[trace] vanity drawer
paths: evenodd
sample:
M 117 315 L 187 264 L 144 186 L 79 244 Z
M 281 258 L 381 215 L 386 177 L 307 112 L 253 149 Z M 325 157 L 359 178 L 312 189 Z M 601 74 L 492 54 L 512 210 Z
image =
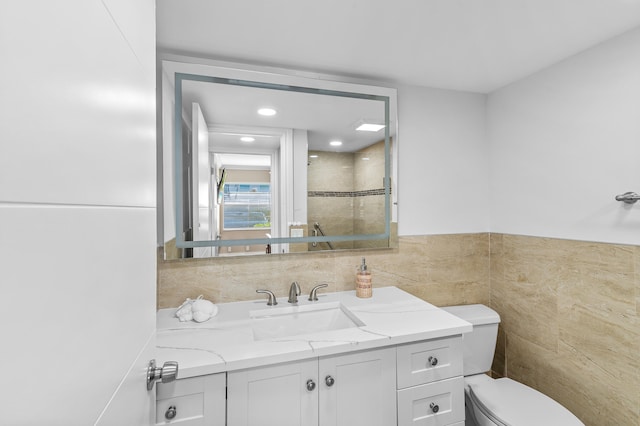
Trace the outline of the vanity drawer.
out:
M 156 425 L 177 424 L 183 426 L 204 425 L 204 393 L 199 393 L 183 396 L 178 396 L 168 399 L 158 400 L 156 404 Z M 168 410 L 173 410 L 175 417 L 167 417 Z
M 226 373 L 216 374 L 176 380 L 170 383 L 157 385 L 156 402 L 156 425 L 163 425 L 174 424 L 182 426 L 198 426 L 203 425 L 224 426 L 226 414 Z
M 465 408 L 464 403 L 464 377 L 456 377 L 424 385 L 415 386 L 398 391 L 398 426 L 430 426 L 453 425 L 464 421 Z
M 399 390 L 405 388 L 462 375 L 462 336 L 449 337 L 451 338 L 436 339 L 398 346 L 397 351 L 397 384 Z

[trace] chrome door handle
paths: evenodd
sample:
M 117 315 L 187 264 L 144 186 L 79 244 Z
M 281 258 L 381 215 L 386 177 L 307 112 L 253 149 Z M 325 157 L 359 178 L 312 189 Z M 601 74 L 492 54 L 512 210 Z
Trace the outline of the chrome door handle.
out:
M 178 373 L 178 362 L 174 361 L 168 361 L 164 363 L 162 367 L 157 367 L 155 359 L 149 361 L 147 372 L 147 390 L 151 391 L 156 381 L 160 381 L 163 383 L 168 383 L 176 380 Z
M 334 386 L 335 380 L 331 375 L 327 375 L 325 379 L 325 382 L 328 387 Z

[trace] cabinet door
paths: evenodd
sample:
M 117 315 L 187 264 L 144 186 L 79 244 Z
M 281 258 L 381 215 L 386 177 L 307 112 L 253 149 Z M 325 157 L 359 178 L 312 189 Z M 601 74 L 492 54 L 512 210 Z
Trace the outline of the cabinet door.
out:
M 227 379 L 227 426 L 318 426 L 318 360 L 314 359 L 305 361 L 301 361 L 230 372 Z M 307 381 L 312 381 L 313 385 L 308 389 Z
M 383 426 L 396 425 L 397 421 L 396 412 L 396 349 L 394 347 L 321 358 L 319 362 L 319 382 L 320 391 L 319 398 L 320 426 Z
M 201 376 L 177 380 L 171 383 L 157 384 L 156 425 L 205 426 L 225 426 L 225 395 L 226 375 L 222 373 L 211 375 Z

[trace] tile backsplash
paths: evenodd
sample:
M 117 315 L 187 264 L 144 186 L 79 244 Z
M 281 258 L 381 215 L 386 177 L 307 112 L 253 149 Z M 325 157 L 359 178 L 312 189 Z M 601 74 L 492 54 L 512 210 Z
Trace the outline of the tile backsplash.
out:
M 271 289 L 278 297 L 287 295 L 291 281 L 298 281 L 305 294 L 317 283 L 329 283 L 328 291 L 354 290 L 355 270 L 364 256 L 373 275 L 373 288 L 393 285 L 437 305 L 473 303 L 490 303 L 489 280 L 489 233 L 474 234 L 431 236 L 399 237 L 398 248 L 318 253 L 295 253 L 284 255 L 245 256 L 181 261 L 158 261 L 158 308 L 179 306 L 187 297 L 192 298 L 202 294 L 209 299 L 219 303 L 259 298 L 255 289 Z
M 640 426 L 640 323 L 638 312 L 640 301 L 640 247 L 634 246 L 499 234 L 480 233 L 424 236 L 401 236 L 393 249 L 239 257 L 182 261 L 158 261 L 158 308 L 176 307 L 188 297 L 193 298 L 200 294 L 218 303 L 259 298 L 254 291 L 260 288 L 271 289 L 278 296 L 286 296 L 291 281 L 299 281 L 304 295 L 317 283 L 329 283 L 328 291 L 353 290 L 355 269 L 364 255 L 373 274 L 373 288 L 394 285 L 437 306 L 477 303 L 487 304 L 500 313 L 502 319 L 493 369 L 493 375 L 510 377 L 533 387 L 554 398 L 572 411 L 588 426 L 617 425 Z

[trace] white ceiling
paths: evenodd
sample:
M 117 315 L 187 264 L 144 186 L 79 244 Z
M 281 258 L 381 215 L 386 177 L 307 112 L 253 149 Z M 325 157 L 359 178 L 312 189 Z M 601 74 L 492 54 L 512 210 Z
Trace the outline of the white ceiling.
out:
M 319 1 L 297 0 L 157 0 L 157 43 L 160 48 L 170 52 L 265 65 L 269 65 L 397 83 L 487 93 L 640 25 L 640 0 L 327 0 Z

